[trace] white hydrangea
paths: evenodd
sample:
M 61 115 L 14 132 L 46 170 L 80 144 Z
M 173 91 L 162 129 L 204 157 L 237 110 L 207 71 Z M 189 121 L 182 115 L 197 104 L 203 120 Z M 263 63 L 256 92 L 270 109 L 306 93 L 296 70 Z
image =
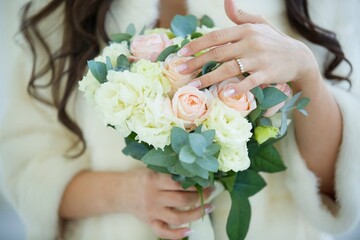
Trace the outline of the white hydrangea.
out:
M 116 43 L 114 42 L 104 48 L 102 54 L 96 58 L 95 57 L 95 61 L 99 61 L 105 63 L 106 63 L 106 57 L 108 56 L 113 66 L 117 66 L 117 58 L 122 54 L 128 57 L 130 56 L 130 51 L 129 49 L 126 41 L 125 41 L 121 43 Z
M 252 126 L 246 118 L 242 117 L 240 112 L 228 107 L 218 99 L 216 99 L 212 102 L 210 113 L 206 120 L 202 123 L 205 129 L 216 129 L 215 141 L 221 146 L 221 151 L 219 158 L 220 170 L 225 171 L 233 170 L 235 171 L 244 170 L 249 167 L 250 163 L 249 157 L 248 157 L 246 144 L 252 135 L 251 130 Z
M 100 84 L 98 80 L 92 75 L 91 71 L 88 71 L 81 81 L 79 81 L 79 90 L 83 92 L 86 99 L 92 103 L 93 103 L 95 93 L 100 86 Z

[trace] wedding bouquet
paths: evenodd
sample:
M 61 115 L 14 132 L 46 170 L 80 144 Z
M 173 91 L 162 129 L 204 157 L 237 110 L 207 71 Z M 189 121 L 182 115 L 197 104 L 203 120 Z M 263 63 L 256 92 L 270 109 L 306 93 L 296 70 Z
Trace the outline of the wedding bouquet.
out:
M 248 230 L 251 214 L 249 197 L 261 190 L 266 184 L 259 172 L 273 173 L 286 170 L 279 154 L 273 145 L 285 135 L 289 121 L 287 114 L 295 108 L 306 114 L 304 108 L 309 100 L 305 98 L 300 99 L 300 92 L 293 97 L 289 84 L 264 85 L 234 96 L 225 96 L 227 88 L 243 79 L 247 75 L 231 78 L 205 89 L 200 90 L 188 84 L 194 79 L 217 68 L 222 63 L 208 62 L 201 70 L 185 75 L 175 71 L 177 67 L 192 57 L 180 57 L 175 53 L 189 42 L 215 29 L 212 20 L 206 16 L 200 19 L 190 15 L 184 16 L 176 15 L 172 21 L 170 29 L 144 29 L 137 34 L 134 25 L 130 24 L 125 33 L 112 35 L 112 42 L 104 48 L 102 54 L 88 63 L 89 71 L 79 83 L 81 91 L 100 114 L 105 124 L 115 129 L 121 136 L 125 137 L 126 145 L 122 152 L 146 163 L 147 167 L 156 171 L 169 174 L 185 188 L 195 186 L 202 197 L 202 189 L 213 185 L 215 181 L 220 181 L 231 195 L 232 203 L 227 226 L 227 233 L 231 240 L 244 239 Z M 195 55 L 203 54 L 206 50 Z

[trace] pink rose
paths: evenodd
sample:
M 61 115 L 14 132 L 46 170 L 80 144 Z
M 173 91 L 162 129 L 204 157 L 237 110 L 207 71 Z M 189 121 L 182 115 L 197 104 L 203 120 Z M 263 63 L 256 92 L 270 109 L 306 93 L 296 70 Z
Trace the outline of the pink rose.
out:
M 176 54 L 170 54 L 165 60 L 163 70 L 164 74 L 167 76 L 170 81 L 171 85 L 171 90 L 170 95 L 173 95 L 179 88 L 184 86 L 191 82 L 191 80 L 195 79 L 198 74 L 200 70 L 192 73 L 187 74 L 183 74 L 179 73 L 176 69 L 176 67 L 184 63 L 192 58 L 193 57 L 180 57 Z
M 287 83 L 278 83 L 274 85 L 270 84 L 264 84 L 260 86 L 263 89 L 267 87 L 274 87 L 278 89 L 284 93 L 288 96 L 288 98 L 292 95 L 292 91 L 290 87 Z M 263 116 L 268 117 L 270 117 L 274 115 L 285 105 L 285 101 L 284 101 L 266 110 L 266 111 Z
M 226 90 L 236 83 L 240 82 L 239 78 L 234 77 L 223 81 L 218 84 L 211 86 L 209 90 L 210 90 L 213 95 L 218 98 L 229 107 L 234 109 L 240 112 L 243 117 L 247 116 L 250 112 L 256 108 L 256 101 L 254 95 L 249 91 L 244 93 L 240 93 L 235 95 L 229 96 L 225 96 L 225 94 Z
M 153 33 L 155 34 L 142 35 L 136 36 L 132 41 L 130 46 L 130 50 L 133 56 L 134 56 L 133 60 L 143 59 L 147 59 L 153 61 L 151 62 L 155 62 L 157 58 L 164 49 L 173 44 L 172 43 L 172 42 L 165 33 L 159 34 L 157 34 Z
M 193 127 L 197 124 L 201 122 L 206 117 L 212 101 L 213 97 L 210 92 L 206 90 L 202 91 L 194 87 L 190 86 L 185 86 L 178 89 L 178 90 L 174 95 L 172 101 L 172 108 L 176 117 L 185 121 L 185 128 L 189 129 Z

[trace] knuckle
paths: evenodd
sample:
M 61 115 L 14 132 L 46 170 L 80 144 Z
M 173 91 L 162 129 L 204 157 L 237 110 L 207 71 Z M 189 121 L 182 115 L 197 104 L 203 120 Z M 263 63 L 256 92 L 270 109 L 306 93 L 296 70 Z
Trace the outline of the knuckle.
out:
M 223 61 L 224 59 L 224 54 L 223 50 L 219 47 L 214 48 L 211 52 L 212 58 L 215 60 L 219 61 Z
M 223 67 L 225 67 L 224 71 L 225 70 L 226 75 L 230 76 L 238 74 L 240 70 L 239 71 L 239 67 L 235 61 L 232 61 L 230 62 Z
M 249 81 L 251 87 L 253 87 L 258 86 L 258 82 L 257 78 L 253 77 L 248 77 L 248 81 Z
M 221 33 L 218 31 L 212 31 L 214 32 L 210 32 L 209 35 L 209 41 L 214 42 L 219 42 L 221 39 Z

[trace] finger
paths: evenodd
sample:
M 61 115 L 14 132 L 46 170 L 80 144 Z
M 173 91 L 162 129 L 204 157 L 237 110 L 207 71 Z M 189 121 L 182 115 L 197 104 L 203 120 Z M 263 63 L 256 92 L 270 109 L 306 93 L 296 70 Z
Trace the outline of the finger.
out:
M 171 225 L 176 226 L 180 226 L 197 220 L 203 217 L 204 211 L 205 208 L 205 214 L 209 214 L 210 213 L 214 210 L 214 206 L 210 204 L 206 204 L 203 209 L 202 205 L 197 207 L 196 208 L 185 211 L 180 210 L 172 208 L 169 208 L 168 211 L 164 211 L 164 212 L 161 217 L 161 220 Z
M 217 47 L 214 48 L 208 52 L 201 55 L 197 57 L 191 59 L 184 63 L 185 67 L 181 68 L 185 70 L 179 72 L 183 73 L 188 73 L 193 72 L 203 67 L 206 63 L 210 61 L 225 62 L 238 57 L 240 53 L 244 54 L 245 49 L 241 42 L 231 44 L 227 44 Z
M 193 192 L 197 191 L 195 187 L 191 187 L 186 189 L 183 188 L 180 183 L 176 181 L 171 178 L 171 175 L 167 174 L 157 173 L 155 177 L 156 178 L 154 181 L 154 182 L 158 188 L 162 190 L 173 191 L 186 191 Z
M 197 192 L 171 191 L 167 191 L 163 192 L 160 192 L 161 196 L 159 196 L 159 203 L 163 205 L 163 206 L 170 207 L 180 208 L 184 207 L 193 206 L 197 203 L 199 202 L 199 195 Z
M 224 3 L 225 11 L 230 20 L 237 24 L 251 23 L 255 24 L 256 23 L 260 23 L 267 24 L 268 22 L 264 17 L 255 15 L 248 13 L 243 10 L 238 8 L 236 5 L 235 0 L 224 0 Z
M 168 224 L 165 223 L 165 222 L 158 220 L 156 220 L 152 222 L 151 225 L 154 231 L 157 236 L 163 239 L 181 239 L 185 237 L 187 237 L 192 234 L 193 231 L 191 229 L 187 228 L 181 228 L 171 229 Z
M 255 72 L 236 84 L 232 85 L 232 87 L 226 90 L 225 94 L 228 96 L 236 95 L 241 93 L 249 91 L 255 87 L 256 87 L 266 82 L 266 75 L 262 72 Z
M 230 42 L 235 42 L 240 40 L 241 36 L 240 32 L 242 29 L 237 26 L 232 27 L 219 30 L 214 31 L 207 34 L 190 42 L 181 49 L 178 53 L 178 55 L 183 56 L 190 56 L 195 54 L 205 49 L 217 46 L 226 44 Z
M 219 67 L 215 70 L 200 77 L 194 80 L 193 82 L 189 83 L 189 85 L 199 88 L 204 88 L 212 85 L 222 81 L 231 77 L 233 77 L 242 74 L 242 73 L 236 60 L 233 60 L 226 62 Z

